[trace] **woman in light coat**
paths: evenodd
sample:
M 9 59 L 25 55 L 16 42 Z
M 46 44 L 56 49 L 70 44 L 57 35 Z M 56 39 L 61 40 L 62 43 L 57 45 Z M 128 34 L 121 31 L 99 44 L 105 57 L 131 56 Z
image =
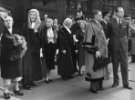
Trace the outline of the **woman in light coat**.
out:
M 87 24 L 86 29 L 85 39 L 84 42 L 85 40 L 85 45 L 83 46 L 92 46 L 97 48 L 94 53 L 90 53 L 86 48 L 85 53 L 85 58 L 86 72 L 89 77 L 89 81 L 91 81 L 91 85 L 90 88 L 91 92 L 96 93 L 98 92 L 96 91 L 103 89 L 102 85 L 105 73 L 104 72 L 104 68 L 102 68 L 98 70 L 95 71 L 93 70 L 94 66 L 95 58 L 106 57 L 107 57 L 108 52 L 107 47 L 107 42 L 101 23 L 100 25 L 100 20 L 102 20 L 102 15 L 101 11 L 97 10 L 94 10 L 93 13 L 93 19 Z M 100 64 L 99 67 L 101 66 Z

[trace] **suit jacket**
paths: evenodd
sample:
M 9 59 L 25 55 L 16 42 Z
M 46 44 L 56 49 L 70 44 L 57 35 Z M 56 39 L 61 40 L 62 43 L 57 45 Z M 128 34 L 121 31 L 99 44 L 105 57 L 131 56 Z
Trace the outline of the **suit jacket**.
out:
M 122 23 L 118 23 L 117 19 L 116 18 L 112 18 L 109 24 L 109 29 L 110 37 L 109 35 L 110 40 L 110 44 L 112 51 L 115 51 L 113 52 L 120 50 L 120 49 L 125 52 L 128 52 L 128 33 L 129 25 L 124 19 L 124 17 L 121 22 Z

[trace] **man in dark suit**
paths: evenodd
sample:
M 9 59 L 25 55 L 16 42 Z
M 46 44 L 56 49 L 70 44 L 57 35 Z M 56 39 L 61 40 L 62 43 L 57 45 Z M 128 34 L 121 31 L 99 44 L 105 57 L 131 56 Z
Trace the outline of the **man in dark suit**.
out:
M 123 87 L 127 89 L 133 89 L 129 86 L 128 79 L 128 30 L 130 26 L 128 22 L 124 19 L 124 9 L 121 7 L 117 7 L 114 13 L 115 13 L 115 14 L 111 20 L 109 24 L 110 36 L 111 53 L 112 59 L 113 69 L 114 81 L 112 87 L 117 87 L 119 84 L 119 78 L 118 73 L 119 63 L 121 67 L 121 73 L 122 77 Z

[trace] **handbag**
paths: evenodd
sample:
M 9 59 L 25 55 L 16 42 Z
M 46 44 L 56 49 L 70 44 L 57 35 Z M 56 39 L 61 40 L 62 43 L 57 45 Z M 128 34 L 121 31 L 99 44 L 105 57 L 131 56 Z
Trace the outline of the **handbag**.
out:
M 107 67 L 107 64 L 111 61 L 106 57 L 97 57 L 99 58 L 95 57 L 95 60 L 93 68 L 94 71 L 97 71 L 106 67 Z

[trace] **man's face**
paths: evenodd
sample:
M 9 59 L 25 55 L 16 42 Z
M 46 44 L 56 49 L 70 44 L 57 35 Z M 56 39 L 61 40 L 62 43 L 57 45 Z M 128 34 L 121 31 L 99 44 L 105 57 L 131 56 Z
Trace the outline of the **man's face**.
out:
M 96 14 L 98 15 L 95 15 L 96 20 L 101 21 L 102 21 L 102 12 L 100 11 Z
M 120 7 L 120 9 L 119 7 L 117 13 L 116 11 L 116 16 L 120 18 L 124 17 L 124 9 Z
M 48 17 L 48 15 L 46 13 L 44 16 L 44 20 L 46 21 Z
M 51 19 L 47 19 L 46 22 L 46 27 L 52 27 L 53 23 L 53 20 Z
M 77 12 L 77 18 L 79 18 L 83 16 L 83 13 L 81 12 Z
M 111 14 L 110 16 L 110 13 L 108 13 L 105 17 L 104 15 L 104 21 L 105 19 L 108 23 L 109 22 Z
M 69 28 L 71 28 L 73 24 L 72 20 L 69 24 Z

